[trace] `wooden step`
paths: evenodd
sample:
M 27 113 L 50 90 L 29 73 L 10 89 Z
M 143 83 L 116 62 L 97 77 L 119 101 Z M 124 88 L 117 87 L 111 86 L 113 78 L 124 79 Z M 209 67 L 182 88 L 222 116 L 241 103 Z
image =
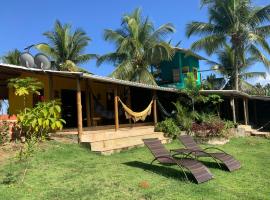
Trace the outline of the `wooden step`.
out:
M 264 137 L 269 137 L 270 135 L 270 133 L 268 132 L 253 131 L 251 131 L 251 132 L 251 136 Z
M 145 135 L 154 133 L 154 127 L 150 127 L 149 126 L 145 127 L 127 128 L 122 128 L 118 131 L 112 130 L 96 131 L 92 131 L 84 132 L 81 138 L 81 141 L 84 142 L 93 142 L 110 140 L 120 138 L 132 137 L 141 135 Z
M 157 138 L 161 140 L 166 140 L 166 139 L 163 135 L 163 133 L 151 133 L 153 134 L 140 135 L 131 137 L 115 138 L 117 139 L 105 140 L 96 142 L 92 142 L 90 143 L 92 152 L 93 151 L 107 151 L 116 149 L 120 149 L 135 146 L 140 145 L 144 144 L 143 143 L 142 139 L 153 138 Z

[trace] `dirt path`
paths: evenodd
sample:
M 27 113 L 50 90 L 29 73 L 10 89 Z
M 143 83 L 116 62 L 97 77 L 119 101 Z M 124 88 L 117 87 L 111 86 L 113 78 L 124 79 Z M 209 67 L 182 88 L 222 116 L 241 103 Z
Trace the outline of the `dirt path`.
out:
M 0 165 L 4 164 L 8 159 L 14 157 L 21 147 L 21 144 L 11 143 L 5 145 L 4 146 L 0 146 Z

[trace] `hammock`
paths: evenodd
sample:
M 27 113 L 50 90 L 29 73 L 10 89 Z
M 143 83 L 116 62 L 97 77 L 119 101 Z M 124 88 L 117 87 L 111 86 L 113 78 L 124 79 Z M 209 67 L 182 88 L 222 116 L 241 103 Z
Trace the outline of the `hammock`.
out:
M 133 111 L 129 108 L 122 102 L 120 98 L 118 98 L 120 103 L 121 103 L 125 112 L 125 115 L 127 119 L 131 119 L 135 122 L 139 121 L 140 120 L 144 121 L 145 120 L 147 116 L 151 115 L 151 111 L 153 100 L 151 100 L 151 101 L 145 110 L 144 110 L 140 112 L 135 112 Z
M 163 106 L 159 100 L 157 100 L 157 104 L 159 108 L 159 109 L 161 112 L 161 113 L 164 118 L 169 118 L 173 117 L 175 113 L 174 112 L 173 110 L 171 113 L 170 113 L 166 111 L 166 110 Z

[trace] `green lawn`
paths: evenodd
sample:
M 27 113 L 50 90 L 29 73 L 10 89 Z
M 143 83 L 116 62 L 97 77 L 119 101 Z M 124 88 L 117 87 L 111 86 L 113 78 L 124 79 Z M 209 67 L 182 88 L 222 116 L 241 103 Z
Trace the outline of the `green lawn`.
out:
M 3 180 L 8 171 L 13 170 L 15 175 L 19 175 L 17 183 L 9 184 L 0 183 L 0 199 L 112 199 L 181 199 L 185 200 L 192 199 L 253 199 L 270 199 L 270 140 L 258 138 L 240 138 L 232 140 L 221 148 L 232 154 L 241 161 L 243 167 L 239 170 L 232 173 L 227 172 L 208 162 L 208 166 L 215 177 L 213 180 L 198 185 L 184 180 L 181 171 L 176 167 L 164 167 L 157 164 L 153 166 L 148 165 L 152 158 L 152 156 L 146 148 L 140 148 L 131 150 L 110 156 L 102 156 L 94 154 L 87 149 L 76 144 L 63 144 L 55 142 L 48 142 L 47 147 L 35 153 L 31 161 L 23 183 L 21 183 L 22 175 L 24 171 L 22 164 L 8 164 L 0 166 L 0 180 Z M 167 145 L 167 149 L 179 147 L 179 143 L 176 141 Z M 149 187 L 140 187 L 141 182 L 149 183 Z

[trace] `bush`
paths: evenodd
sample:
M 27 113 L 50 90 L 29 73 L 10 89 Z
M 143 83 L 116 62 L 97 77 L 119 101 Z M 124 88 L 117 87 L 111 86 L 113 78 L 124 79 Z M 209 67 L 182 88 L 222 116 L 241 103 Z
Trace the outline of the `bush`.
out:
M 166 136 L 173 138 L 174 138 L 178 135 L 180 134 L 180 130 L 178 126 L 177 126 L 175 122 L 172 118 L 168 118 L 163 121 L 158 123 L 157 124 L 157 125 L 155 129 L 155 131 L 160 131 L 164 132 Z
M 18 124 L 27 138 L 29 138 L 34 137 L 43 139 L 47 137 L 50 132 L 62 129 L 63 125 L 65 122 L 61 117 L 60 115 L 61 111 L 60 102 L 58 101 L 52 101 L 48 102 L 41 102 L 37 104 L 34 108 L 28 108 L 26 109 L 18 115 Z
M 9 129 L 9 123 L 6 121 L 1 121 L 0 124 L 0 145 L 5 144 L 3 143 L 9 142 L 10 138 Z
M 228 137 L 228 130 L 235 127 L 235 126 L 234 122 L 228 120 L 226 121 L 222 120 L 221 118 L 216 115 L 212 113 L 201 113 L 200 116 L 199 120 L 198 120 L 192 124 L 192 132 L 198 137 Z

